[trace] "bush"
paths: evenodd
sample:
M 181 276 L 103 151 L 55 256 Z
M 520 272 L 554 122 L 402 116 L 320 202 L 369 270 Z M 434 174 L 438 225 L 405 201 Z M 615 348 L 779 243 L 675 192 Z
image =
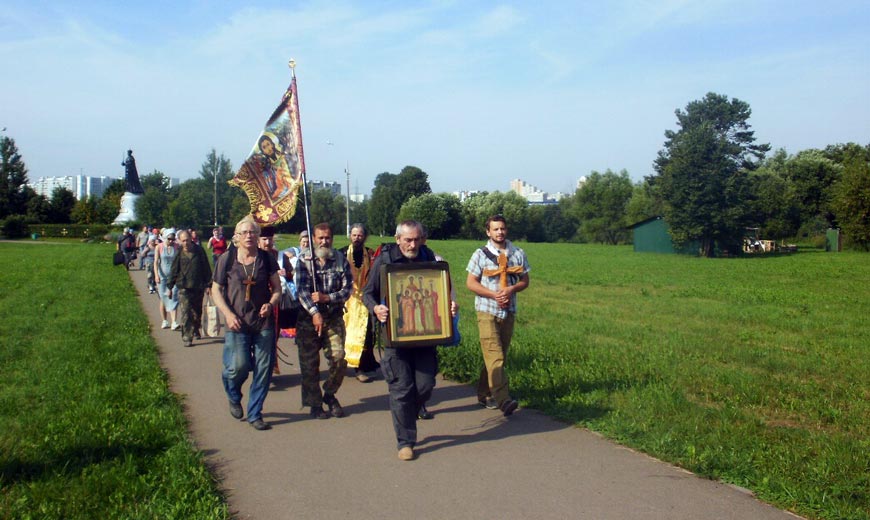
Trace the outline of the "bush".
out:
M 30 233 L 25 216 L 21 215 L 11 215 L 2 221 L 2 234 L 8 239 L 15 239 L 27 237 Z
M 76 238 L 89 239 L 102 236 L 109 232 L 110 226 L 103 224 L 31 224 L 26 234 L 38 233 L 40 237 L 55 237 Z

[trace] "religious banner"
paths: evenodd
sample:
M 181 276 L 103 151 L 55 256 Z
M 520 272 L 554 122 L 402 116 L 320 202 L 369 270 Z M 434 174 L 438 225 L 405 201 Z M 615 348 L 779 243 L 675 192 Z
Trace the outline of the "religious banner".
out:
M 384 337 L 386 347 L 414 347 L 444 345 L 453 339 L 453 321 L 450 314 L 450 286 L 449 267 L 447 262 L 418 262 L 385 265 L 381 277 L 381 292 L 384 299 L 383 304 L 389 308 Z
M 267 122 L 248 157 L 229 184 L 243 189 L 248 197 L 254 219 L 261 225 L 274 225 L 290 219 L 295 213 L 299 188 L 304 181 L 304 164 L 295 74 L 290 85 L 285 93 L 281 102 Z

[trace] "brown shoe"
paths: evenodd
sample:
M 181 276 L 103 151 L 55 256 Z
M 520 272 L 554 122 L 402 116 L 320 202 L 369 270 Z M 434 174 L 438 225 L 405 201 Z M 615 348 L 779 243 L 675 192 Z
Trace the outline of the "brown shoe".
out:
M 410 447 L 402 447 L 398 452 L 398 458 L 403 461 L 409 461 L 414 459 L 415 455 L 414 450 Z

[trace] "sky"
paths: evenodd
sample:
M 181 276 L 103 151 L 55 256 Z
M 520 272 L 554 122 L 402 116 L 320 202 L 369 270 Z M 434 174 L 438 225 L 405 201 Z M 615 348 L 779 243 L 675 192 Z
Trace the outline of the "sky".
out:
M 295 59 L 307 177 L 311 180 L 346 182 L 345 167 L 349 167 L 351 193 L 370 193 L 376 175 L 414 165 L 427 172 L 433 192 L 466 190 L 508 191 L 510 179 L 521 179 L 547 192 L 572 193 L 580 176 L 625 169 L 636 182 L 653 173 L 652 164 L 668 130 L 677 130 L 674 112 L 712 92 L 748 102 L 757 141 L 790 153 L 845 142 L 870 144 L 870 1 L 665 0 L 661 1 L 475 1 L 471 0 L 393 1 L 153 1 L 145 2 L 4 0 L 0 12 L 0 129 L 15 140 L 33 181 L 43 176 L 79 175 L 124 177 L 121 162 L 127 148 L 133 149 L 141 176 L 156 170 L 182 180 L 195 177 L 212 148 L 240 167 L 290 82 L 289 59 Z

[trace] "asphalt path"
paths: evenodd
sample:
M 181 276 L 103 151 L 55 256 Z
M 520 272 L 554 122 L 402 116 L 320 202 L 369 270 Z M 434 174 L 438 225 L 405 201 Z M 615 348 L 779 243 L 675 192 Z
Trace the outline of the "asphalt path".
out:
M 282 338 L 278 345 L 291 365 L 282 362 L 264 406 L 264 420 L 274 428 L 262 432 L 230 416 L 221 381 L 222 338 L 205 338 L 190 348 L 183 347 L 180 332 L 160 328 L 157 296 L 148 294 L 144 270 L 129 272 L 139 295 L 173 391 L 182 396 L 192 438 L 225 489 L 231 511 L 239 519 L 313 519 L 336 518 L 370 519 L 517 518 L 552 519 L 793 519 L 799 517 L 760 502 L 744 489 L 705 479 L 614 443 L 592 432 L 563 423 L 530 409 L 521 409 L 509 418 L 478 406 L 473 388 L 439 378 L 429 408 L 436 418 L 418 422 L 419 436 L 416 460 L 400 462 L 388 409 L 387 388 L 383 378 L 363 385 L 354 378 L 351 369 L 337 395 L 348 416 L 314 421 L 302 407 L 297 355 L 293 339 Z

